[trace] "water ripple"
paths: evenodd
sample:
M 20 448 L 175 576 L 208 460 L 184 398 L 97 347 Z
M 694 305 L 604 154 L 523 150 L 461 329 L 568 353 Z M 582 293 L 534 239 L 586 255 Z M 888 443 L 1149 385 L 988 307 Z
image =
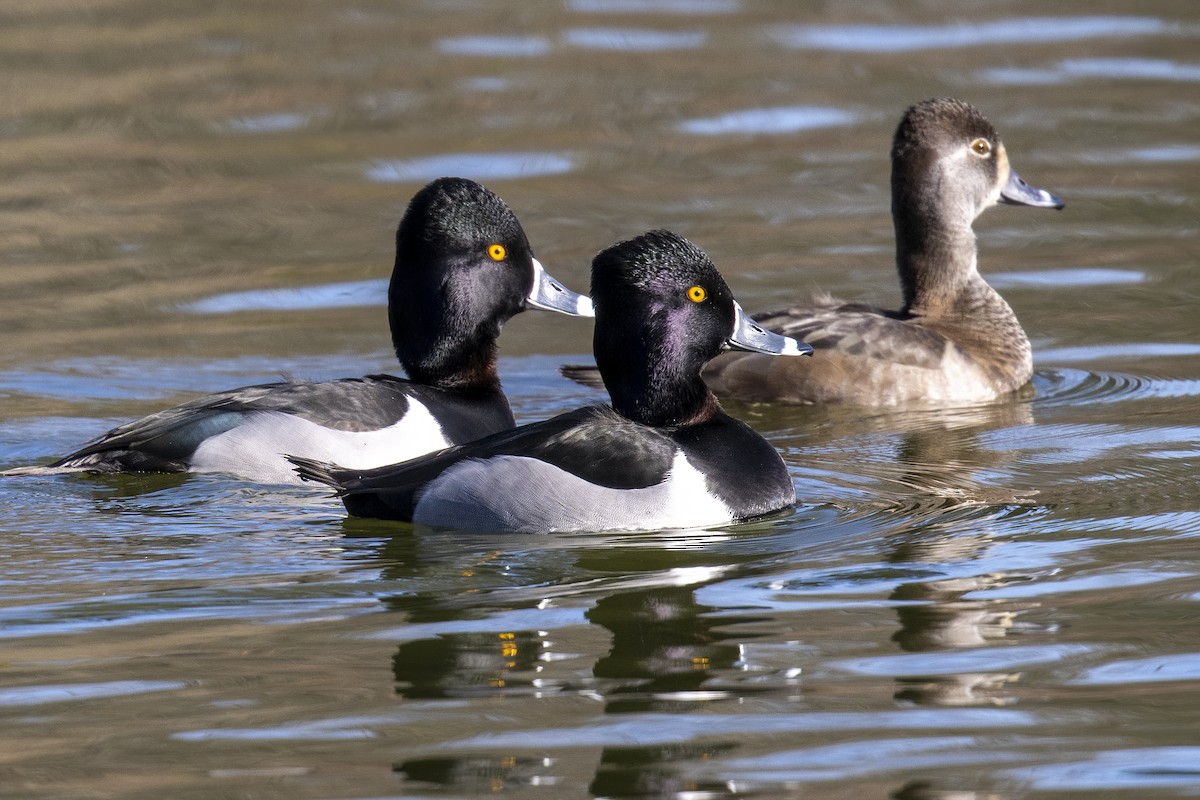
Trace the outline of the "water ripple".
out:
M 187 683 L 175 681 L 149 681 L 125 680 L 93 683 L 38 685 L 0 690 L 0 706 L 25 706 L 136 695 L 152 692 L 167 691 L 185 688 Z
M 1127 789 L 1164 787 L 1195 788 L 1200 781 L 1200 747 L 1175 747 L 1145 748 L 1102 751 L 1090 757 L 1079 760 L 1011 769 L 1006 772 L 1008 776 L 1044 791 L 1096 791 L 1108 794 L 1115 789 Z
M 536 57 L 550 53 L 551 45 L 548 39 L 536 36 L 498 36 L 478 35 L 446 38 L 439 41 L 438 47 L 441 52 L 453 55 L 496 57 Z
M 616 51 L 649 52 L 694 49 L 704 46 L 708 36 L 702 32 L 677 32 L 631 29 L 572 29 L 564 33 L 564 40 L 568 45 L 582 49 Z
M 850 125 L 858 121 L 858 115 L 838 108 L 817 106 L 792 106 L 772 108 L 755 108 L 732 112 L 720 116 L 688 120 L 679 125 L 679 129 L 686 133 L 701 135 L 756 134 L 783 134 L 828 127 Z
M 1095 16 L 1091 17 L 1025 17 L 976 24 L 964 23 L 923 26 L 852 25 L 796 26 L 773 30 L 769 35 L 783 45 L 798 49 L 815 49 L 858 52 L 901 52 L 945 48 L 959 48 L 1001 44 L 1023 44 L 1109 37 L 1127 37 L 1161 33 L 1172 29 L 1165 21 L 1150 17 Z
M 1073 288 L 1087 286 L 1115 285 L 1146 282 L 1147 273 L 1137 270 L 1087 267 L 1022 272 L 1014 272 L 990 275 L 987 280 L 994 288 L 1001 289 L 1024 287 Z
M 406 720 L 402 717 L 369 717 L 363 718 L 338 719 L 288 723 L 277 727 L 263 728 L 228 728 L 195 730 L 178 732 L 171 735 L 173 740 L 198 742 L 221 741 L 339 741 L 377 738 L 378 734 L 368 726 L 384 724 L 401 724 Z
M 568 10 L 580 13 L 619 14 L 664 14 L 695 15 L 714 15 L 736 13 L 741 7 L 740 0 L 567 0 L 566 5 Z
M 602 717 L 580 727 L 541 729 L 483 734 L 445 743 L 444 747 L 456 749 L 544 747 L 546 742 L 556 742 L 559 747 L 629 746 L 691 741 L 703 737 L 752 734 L 766 736 L 817 731 L 962 729 L 1026 727 L 1038 723 L 1035 715 L 1018 710 L 973 708 L 923 709 L 877 712 L 819 712 L 768 714 L 665 714 L 643 713 L 630 718 Z
M 977 764 L 1019 760 L 1020 754 L 997 752 L 986 738 L 967 736 L 920 737 L 861 740 L 821 746 L 780 751 L 757 757 L 727 760 L 713 765 L 725 777 L 734 776 L 751 781 L 789 782 L 796 781 L 831 781 L 883 772 L 918 769 L 931 769 L 953 765 Z
M 294 311 L 349 307 L 386 305 L 388 282 L 385 278 L 351 282 L 344 282 L 314 286 L 253 290 L 221 294 L 180 305 L 179 309 L 188 313 L 203 314 L 216 314 L 247 311 Z
M 281 112 L 278 113 L 239 117 L 227 121 L 224 126 L 226 130 L 237 133 L 248 133 L 253 134 L 292 131 L 302 129 L 312 121 L 313 115 L 296 112 Z
M 1181 82 L 1200 82 L 1200 64 L 1183 64 L 1165 59 L 1129 58 L 1080 58 L 1063 60 L 1053 67 L 1045 68 L 1030 68 L 1010 67 L 982 70 L 978 76 L 985 82 L 1002 85 L 1037 85 L 1058 84 L 1077 79 L 1098 78 L 1125 80 L 1151 80 Z
M 366 177 L 371 181 L 387 183 L 431 180 L 448 175 L 466 175 L 475 180 L 499 180 L 554 175 L 569 172 L 575 167 L 571 158 L 558 154 L 537 152 L 505 152 L 501 153 L 453 153 L 413 159 L 375 161 L 366 171 Z
M 1065 644 L 1043 644 L 1027 646 L 999 646 L 926 653 L 914 653 L 828 662 L 830 666 L 863 675 L 897 677 L 910 677 L 930 675 L 948 675 L 1002 671 L 1009 672 L 1037 664 L 1054 663 L 1091 653 L 1096 649 L 1085 645 Z
M 1074 154 L 1073 159 L 1082 163 L 1110 165 L 1129 163 L 1162 163 L 1200 161 L 1200 145 L 1192 143 L 1166 143 L 1160 145 L 1113 149 L 1082 150 Z
M 1170 398 L 1200 396 L 1200 379 L 1171 379 L 1149 378 L 1119 373 L 1097 372 L 1069 369 L 1039 369 L 1033 379 L 1038 392 L 1034 404 L 1035 408 L 1157 398 Z M 1098 360 L 1125 351 L 1132 357 L 1195 355 L 1200 353 L 1200 346 L 1187 344 L 1154 344 L 1137 346 L 1101 345 L 1083 348 L 1064 348 L 1036 351 L 1035 360 L 1042 361 Z
M 1119 685 L 1139 683 L 1175 681 L 1200 681 L 1200 653 L 1184 653 L 1111 662 L 1092 668 L 1071 683 L 1077 685 Z

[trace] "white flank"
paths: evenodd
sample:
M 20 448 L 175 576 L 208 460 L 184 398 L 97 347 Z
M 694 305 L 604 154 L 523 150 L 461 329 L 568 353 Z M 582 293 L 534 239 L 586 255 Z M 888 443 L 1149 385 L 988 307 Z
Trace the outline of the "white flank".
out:
M 349 469 L 363 469 L 395 463 L 450 446 L 437 422 L 425 406 L 410 397 L 408 411 L 400 421 L 386 428 L 364 432 L 339 431 L 281 412 L 260 412 L 252 414 L 239 426 L 202 442 L 192 457 L 190 469 L 197 472 L 223 472 L 266 483 L 298 483 L 299 479 L 285 455 L 299 456 L 332 463 Z
M 529 457 L 507 456 L 461 462 L 445 472 L 421 490 L 412 521 L 424 525 L 472 529 L 529 532 L 674 529 L 702 527 L 726 523 L 734 519 L 731 509 L 708 492 L 704 475 L 694 468 L 682 453 L 677 453 L 665 479 L 657 485 L 636 489 L 612 489 L 596 485 L 549 464 Z

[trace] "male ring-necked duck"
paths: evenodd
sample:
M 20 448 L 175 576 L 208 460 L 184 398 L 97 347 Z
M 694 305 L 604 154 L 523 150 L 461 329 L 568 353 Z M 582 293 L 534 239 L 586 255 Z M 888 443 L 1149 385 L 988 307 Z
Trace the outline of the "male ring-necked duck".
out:
M 827 298 L 758 317 L 765 326 L 780 333 L 805 339 L 815 348 L 814 359 L 798 365 L 757 358 L 726 357 L 715 361 L 704 374 L 717 394 L 747 400 L 813 404 L 836 403 L 876 406 L 907 404 L 956 405 L 992 400 L 1021 388 L 1032 376 L 1031 346 L 1011 307 L 978 273 L 973 219 L 997 202 L 1060 209 L 1064 204 L 1056 195 L 1027 185 L 1010 165 L 1006 150 L 993 126 L 971 105 L 954 99 L 932 99 L 909 107 L 896 131 L 892 151 L 892 207 L 903 308 L 893 311 Z
M 395 352 L 409 379 L 379 375 L 319 382 L 290 381 L 240 388 L 209 395 L 117 427 L 91 444 L 47 466 L 12 469 L 6 474 L 48 474 L 71 471 L 114 472 L 134 471 L 223 472 L 262 482 L 293 483 L 299 480 L 282 454 L 297 454 L 363 468 L 392 463 L 514 427 L 515 422 L 496 370 L 497 339 L 503 323 L 529 306 L 586 317 L 593 314 L 590 298 L 569 291 L 549 276 L 535 257 L 518 218 L 498 196 L 474 181 L 444 177 L 425 186 L 413 197 L 397 229 L 395 263 L 388 292 L 388 315 Z
M 718 395 L 753 402 L 887 406 L 904 404 L 957 405 L 993 400 L 1023 387 L 1033 373 L 1029 341 L 1009 305 L 978 273 L 973 219 L 996 202 L 1060 209 L 1064 203 L 1054 195 L 1026 184 L 1010 166 L 1006 150 L 993 126 L 974 107 L 954 99 L 932 99 L 908 108 L 895 134 L 892 152 L 892 206 L 898 267 L 904 305 L 897 311 L 823 297 L 784 310 L 754 315 L 768 329 L 808 341 L 815 349 L 814 358 L 800 363 L 743 353 L 721 355 L 704 370 L 705 379 Z M 568 377 L 588 384 L 597 384 L 594 368 L 569 366 L 562 370 Z
M 806 344 L 765 331 L 742 312 L 708 256 L 688 241 L 668 231 L 655 231 L 608 248 L 593 259 L 592 295 L 596 308 L 594 353 L 613 407 L 591 406 L 400 464 L 372 470 L 346 469 L 301 458 L 292 459 L 302 477 L 334 487 L 352 515 L 408 520 L 437 527 L 528 532 L 595 530 L 643 530 L 708 526 L 765 514 L 791 505 L 796 500 L 790 475 L 776 449 L 744 423 L 727 415 L 699 375 L 703 365 L 728 346 L 774 355 L 810 353 Z

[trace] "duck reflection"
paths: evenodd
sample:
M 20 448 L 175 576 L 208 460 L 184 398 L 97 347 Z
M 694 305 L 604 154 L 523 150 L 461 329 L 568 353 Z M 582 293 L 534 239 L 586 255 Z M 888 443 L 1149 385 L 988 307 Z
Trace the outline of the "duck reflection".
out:
M 400 696 L 411 699 L 467 697 L 500 693 L 531 692 L 536 689 L 540 658 L 547 643 L 539 632 L 524 631 L 516 632 L 502 631 L 495 633 L 470 633 L 446 635 L 402 643 L 393 659 L 393 671 L 396 681 L 396 691 Z
M 885 538 L 886 559 L 893 564 L 969 563 L 983 560 L 993 543 L 988 521 L 1005 508 L 1017 513 L 1036 492 L 1006 487 L 1001 476 L 1017 455 L 1004 446 L 1005 431 L 1033 424 L 1031 405 L 1022 400 L 949 410 L 911 410 L 859 418 L 841 409 L 815 409 L 813 440 L 796 442 L 804 451 L 818 450 L 831 474 L 845 473 L 846 484 L 860 490 L 864 478 L 871 480 L 870 496 L 889 513 L 902 512 L 911 524 Z M 909 582 L 897 586 L 888 599 L 895 601 L 899 628 L 891 638 L 904 652 L 917 653 L 993 646 L 1020 629 L 1015 618 L 1031 604 L 970 597 L 974 593 L 1007 584 L 1018 577 L 997 573 Z M 1017 676 L 1007 672 L 961 673 L 898 677 L 894 698 L 905 704 L 949 706 L 1006 705 L 1016 701 L 1010 689 Z M 772 409 L 763 422 L 784 427 L 791 422 L 786 414 Z M 876 451 L 864 459 L 863 449 Z
M 784 452 L 785 461 L 820 484 L 807 487 L 803 480 L 796 490 L 801 501 L 876 506 L 909 513 L 934 513 L 961 506 L 1025 502 L 1033 492 L 1003 486 L 998 478 L 1017 455 L 1004 446 L 1005 431 L 1034 424 L 1033 412 L 1028 402 L 1015 401 L 952 409 L 908 409 L 877 413 L 842 407 L 786 407 L 746 406 L 738 411 Z
M 991 647 L 1030 627 L 1019 624 L 1017 616 L 1037 603 L 969 596 L 1010 584 L 1022 577 L 997 571 L 980 574 L 902 583 L 888 597 L 895 602 L 899 628 L 890 638 L 905 652 L 915 653 Z M 992 532 L 988 526 L 989 514 L 945 514 L 902 534 L 891 536 L 889 560 L 895 563 L 982 563 L 992 545 Z M 1009 672 L 965 672 L 924 676 L 897 677 L 896 699 L 908 703 L 943 706 L 1008 705 L 1017 701 L 1009 691 L 1019 676 Z
M 1015 622 L 1018 612 L 1033 605 L 986 599 L 967 599 L 963 596 L 974 591 L 992 588 L 1007 582 L 1003 575 L 983 575 L 965 578 L 938 580 L 902 584 L 891 594 L 890 599 L 904 602 L 895 609 L 901 626 L 891 639 L 907 652 L 927 652 L 993 646 L 1019 628 Z M 909 676 L 897 678 L 896 699 L 909 703 L 944 706 L 991 705 L 1008 705 L 1016 702 L 1015 696 L 1004 693 L 1019 676 L 1009 672 L 961 673 L 926 676 Z
M 693 587 L 665 587 L 611 595 L 601 598 L 587 614 L 587 619 L 611 632 L 611 647 L 608 654 L 598 659 L 593 669 L 594 677 L 610 683 L 603 692 L 607 711 L 614 713 L 641 711 L 678 710 L 682 707 L 725 697 L 724 691 L 703 691 L 704 685 L 715 672 L 732 668 L 739 658 L 739 646 L 730 635 L 721 633 L 714 618 L 705 614 L 714 610 L 696 603 Z
M 889 796 L 894 800 L 1007 800 L 1011 795 L 992 792 L 978 792 L 971 790 L 940 788 L 934 782 L 919 780 L 909 782 Z

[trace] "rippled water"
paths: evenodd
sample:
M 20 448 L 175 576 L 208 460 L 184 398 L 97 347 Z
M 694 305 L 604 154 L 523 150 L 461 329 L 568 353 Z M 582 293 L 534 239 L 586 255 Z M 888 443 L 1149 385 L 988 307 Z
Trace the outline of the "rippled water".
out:
M 293 375 L 320 379 L 392 369 L 383 307 L 395 220 L 423 181 L 450 172 L 486 181 L 514 206 L 548 270 L 580 289 L 595 250 L 651 227 L 672 227 L 707 248 L 748 310 L 773 307 L 821 288 L 851 299 L 896 303 L 885 154 L 904 105 L 943 93 L 974 101 L 996 122 L 1022 177 L 1067 199 L 1063 213 L 997 207 L 980 219 L 981 266 L 1015 307 L 1035 345 L 1034 390 L 1014 402 L 935 413 L 730 406 L 782 449 L 802 502 L 772 519 L 709 531 L 546 537 L 455 535 L 349 518 L 322 491 L 255 486 L 214 476 L 69 477 L 0 480 L 0 795 L 17 798 L 375 798 L 392 797 L 867 798 L 1163 797 L 1200 795 L 1200 245 L 1200 16 L 1190 4 L 1107 2 L 1052 8 L 1026 1 L 823 4 L 737 0 L 506 2 L 172 4 L 58 0 L 8 3 L 0 12 L 0 139 L 0 468 L 50 459 L 121 421 L 206 392 Z M 512 321 L 502 339 L 502 374 L 519 419 L 532 421 L 600 397 L 557 376 L 557 364 L 586 358 L 591 331 L 577 320 L 529 313 Z

